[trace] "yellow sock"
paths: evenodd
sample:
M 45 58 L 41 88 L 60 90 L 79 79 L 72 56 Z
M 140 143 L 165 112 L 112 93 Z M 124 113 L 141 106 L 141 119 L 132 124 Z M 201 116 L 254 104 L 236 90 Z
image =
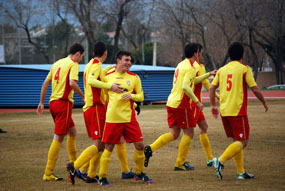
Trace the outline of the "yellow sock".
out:
M 219 158 L 220 160 L 223 164 L 228 160 L 232 158 L 237 154 L 243 149 L 243 144 L 239 141 L 235 141 L 235 142 L 228 146 L 224 152 Z
M 112 152 L 111 152 L 106 149 L 105 149 L 103 153 L 100 161 L 100 165 L 99 178 L 101 179 L 103 177 L 107 177 L 107 173 L 109 164 L 110 163 L 111 157 Z
M 174 136 L 170 133 L 166 133 L 162 135 L 152 144 L 150 146 L 152 150 L 152 152 L 153 152 L 166 144 L 174 140 Z
M 237 173 L 243 173 L 245 172 L 244 167 L 243 163 L 244 165 L 243 152 L 243 148 L 239 153 L 235 155 L 233 159 L 234 159 L 234 161 L 237 171 Z
M 49 175 L 53 174 L 53 171 L 56 164 L 57 160 L 61 145 L 61 143 L 55 140 L 53 140 L 50 147 L 48 155 L 48 159 L 45 171 L 45 175 L 47 176 L 51 176 Z
M 116 144 L 116 152 L 120 162 L 121 166 L 122 173 L 126 173 L 130 171 L 129 167 L 128 166 L 127 156 L 126 145 L 125 143 L 121 144 Z
M 73 162 L 77 159 L 77 155 L 76 142 L 76 136 L 67 136 L 67 144 L 66 144 L 69 157 L 69 161 L 72 163 Z
M 96 176 L 98 167 L 99 167 L 101 155 L 102 155 L 102 152 L 98 152 L 97 155 L 90 160 L 90 167 L 88 172 L 88 176 L 91 178 L 94 178 Z
M 81 172 L 87 172 L 87 170 L 89 166 L 89 162 L 84 163 L 80 168 L 79 168 Z
M 176 165 L 177 167 L 183 164 L 184 164 L 186 157 L 190 148 L 190 145 L 192 140 L 190 136 L 184 135 L 181 139 L 179 146 L 178 152 L 178 156 L 176 161 Z
M 202 146 L 207 158 L 207 160 L 212 160 L 213 158 L 212 152 L 211 150 L 211 146 L 208 138 L 207 133 L 203 133 L 205 134 L 200 134 L 200 141 Z
M 91 160 L 91 158 L 95 156 L 97 154 L 98 150 L 96 146 L 94 145 L 92 145 L 90 146 L 83 151 L 79 157 L 74 163 L 74 167 L 76 170 L 80 168 L 82 166 L 87 162 Z
M 140 151 L 135 149 L 134 154 L 135 168 L 135 172 L 137 175 L 142 173 L 144 169 L 144 161 L 145 159 L 144 150 L 142 150 Z

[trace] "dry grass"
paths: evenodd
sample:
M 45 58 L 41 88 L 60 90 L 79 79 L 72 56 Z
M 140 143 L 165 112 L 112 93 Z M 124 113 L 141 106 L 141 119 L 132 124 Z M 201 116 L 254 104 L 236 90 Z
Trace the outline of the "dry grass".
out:
M 151 159 L 149 166 L 144 171 L 155 181 L 151 184 L 146 184 L 132 180 L 120 180 L 120 165 L 115 153 L 113 153 L 108 174 L 108 180 L 114 185 L 110 187 L 102 187 L 95 184 L 87 184 L 77 179 L 74 186 L 68 183 L 65 168 L 68 158 L 64 142 L 62 146 L 55 171 L 56 174 L 65 178 L 63 182 L 46 182 L 42 181 L 42 177 L 46 162 L 48 150 L 52 140 L 53 128 L 53 122 L 49 113 L 47 111 L 41 118 L 33 113 L 7 114 L 0 114 L 0 127 L 9 133 L 0 134 L 0 190 L 51 190 L 55 191 L 60 190 L 117 190 L 121 191 L 130 190 L 180 190 L 285 190 L 285 127 L 285 120 L 284 116 L 285 110 L 285 101 L 269 102 L 270 111 L 264 114 L 263 107 L 255 102 L 249 104 L 248 110 L 251 129 L 250 141 L 245 153 L 245 167 L 247 171 L 256 175 L 255 180 L 243 181 L 238 181 L 235 177 L 235 169 L 232 159 L 225 164 L 224 175 L 224 179 L 220 182 L 214 174 L 214 169 L 206 166 L 206 159 L 199 140 L 199 131 L 197 127 L 195 131 L 196 134 L 192 142 L 190 151 L 187 158 L 190 163 L 195 166 L 195 170 L 186 172 L 175 172 L 173 169 L 175 163 L 179 141 L 175 141 L 158 150 Z M 151 109 L 144 107 L 138 118 L 140 124 L 143 132 L 145 145 L 151 143 L 162 134 L 168 132 L 165 108 L 157 108 Z M 209 126 L 208 135 L 212 145 L 213 154 L 218 157 L 231 142 L 231 140 L 226 138 L 220 119 L 216 120 L 210 115 L 210 108 L 206 107 L 204 112 Z M 78 154 L 91 143 L 91 140 L 87 137 L 82 114 L 81 109 L 75 109 L 73 116 L 78 132 L 77 142 Z M 129 164 L 130 168 L 134 168 L 133 155 L 133 145 L 127 145 Z

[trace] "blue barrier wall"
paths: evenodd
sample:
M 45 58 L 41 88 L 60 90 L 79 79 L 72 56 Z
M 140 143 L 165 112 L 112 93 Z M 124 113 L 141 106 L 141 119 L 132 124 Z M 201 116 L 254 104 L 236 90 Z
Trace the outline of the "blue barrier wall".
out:
M 8 108 L 31 107 L 37 107 L 40 100 L 41 87 L 52 65 L 0 65 L 0 107 L 4 108 Z M 145 102 L 166 101 L 169 94 L 171 90 L 172 86 L 173 75 L 175 68 L 167 67 L 157 67 L 138 65 L 132 66 L 131 71 L 139 75 L 141 79 L 144 92 L 145 96 Z M 78 83 L 83 92 L 83 73 L 85 65 L 80 65 L 79 78 Z M 81 98 L 76 94 L 74 93 L 75 107 L 82 107 Z M 46 97 L 45 101 L 45 105 L 48 106 L 49 98 L 51 91 L 51 86 L 49 86 Z M 106 65 L 102 66 L 106 68 Z

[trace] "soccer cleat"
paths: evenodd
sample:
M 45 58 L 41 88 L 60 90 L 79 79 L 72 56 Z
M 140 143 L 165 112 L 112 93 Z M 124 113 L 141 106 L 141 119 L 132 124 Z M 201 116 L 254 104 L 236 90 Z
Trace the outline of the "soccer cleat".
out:
M 208 167 L 212 167 L 214 162 L 213 160 L 207 160 L 207 165 Z
M 152 151 L 150 146 L 145 146 L 144 151 L 145 157 L 144 166 L 147 167 L 149 162 L 150 157 L 152 157 Z
M 73 165 L 73 163 L 68 163 L 67 166 L 67 170 L 69 173 L 69 174 L 68 178 L 70 183 L 74 184 L 75 182 L 76 171 Z
M 122 173 L 122 179 L 130 179 L 134 178 L 135 174 L 134 172 L 130 171 L 126 173 Z
M 142 173 L 138 175 L 136 173 L 134 177 L 134 178 L 136 181 L 141 180 L 142 180 L 146 183 L 152 183 L 152 179 L 151 179 L 147 176 L 146 175 L 146 174 L 142 172 Z
M 79 168 L 76 172 L 76 176 L 84 181 L 86 181 L 87 175 L 87 173 L 79 171 L 81 170 Z
M 46 175 L 44 175 L 43 178 L 44 181 L 60 181 L 64 179 L 62 178 L 57 176 L 53 174 L 48 176 Z
M 249 174 L 246 172 L 242 173 L 240 173 L 236 175 L 238 177 L 236 178 L 242 180 L 245 179 L 253 179 L 255 176 L 253 174 Z
M 85 182 L 88 183 L 96 183 L 94 182 L 99 183 L 99 177 L 97 175 L 93 178 L 91 178 L 87 176 Z
M 184 164 L 177 167 L 176 165 L 174 168 L 174 170 L 177 171 L 183 171 L 194 170 L 194 166 L 188 164 L 190 163 L 186 162 Z
M 224 169 L 224 166 L 219 159 L 220 158 L 214 158 L 213 161 L 214 161 L 215 173 L 217 177 L 218 177 L 221 181 L 223 176 L 222 173 L 222 169 Z
M 104 178 L 99 179 L 98 184 L 102 186 L 110 186 L 113 184 L 110 184 L 107 180 L 107 178 L 106 178 L 102 177 Z

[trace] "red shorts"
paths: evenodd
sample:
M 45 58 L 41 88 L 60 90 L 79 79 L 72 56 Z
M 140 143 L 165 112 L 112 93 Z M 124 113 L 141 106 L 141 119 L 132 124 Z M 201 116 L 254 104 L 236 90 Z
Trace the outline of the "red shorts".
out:
M 193 112 L 190 108 L 172 108 L 167 106 L 168 119 L 168 123 L 169 127 L 173 127 L 171 126 L 177 125 L 178 128 L 192 128 L 196 126 L 194 119 Z
M 231 137 L 236 141 L 249 139 L 249 135 L 250 129 L 247 116 L 228 116 L 226 117 L 222 117 L 222 120 L 223 124 L 227 137 Z
M 88 135 L 90 137 L 94 140 L 99 139 L 102 137 L 103 132 L 105 124 L 106 113 L 105 106 L 100 104 L 96 104 L 98 105 L 91 107 L 83 113 L 84 117 L 85 124 Z
M 143 141 L 143 138 L 141 130 L 137 121 L 135 117 L 135 113 L 133 112 L 131 120 L 131 122 L 127 123 L 108 123 L 106 122 L 104 131 L 102 139 L 102 142 L 107 143 L 116 144 L 120 144 L 120 140 L 123 135 L 127 143 L 131 143 L 136 142 Z
M 203 112 L 201 111 L 200 110 L 198 107 L 192 107 L 191 110 L 194 116 L 194 121 L 195 127 L 197 123 L 205 120 L 205 118 Z
M 69 101 L 60 100 L 56 100 L 49 103 L 49 109 L 55 123 L 54 135 L 55 134 L 61 134 L 66 135 L 69 129 L 75 126 L 73 121 L 72 118 L 72 110 L 73 104 Z

